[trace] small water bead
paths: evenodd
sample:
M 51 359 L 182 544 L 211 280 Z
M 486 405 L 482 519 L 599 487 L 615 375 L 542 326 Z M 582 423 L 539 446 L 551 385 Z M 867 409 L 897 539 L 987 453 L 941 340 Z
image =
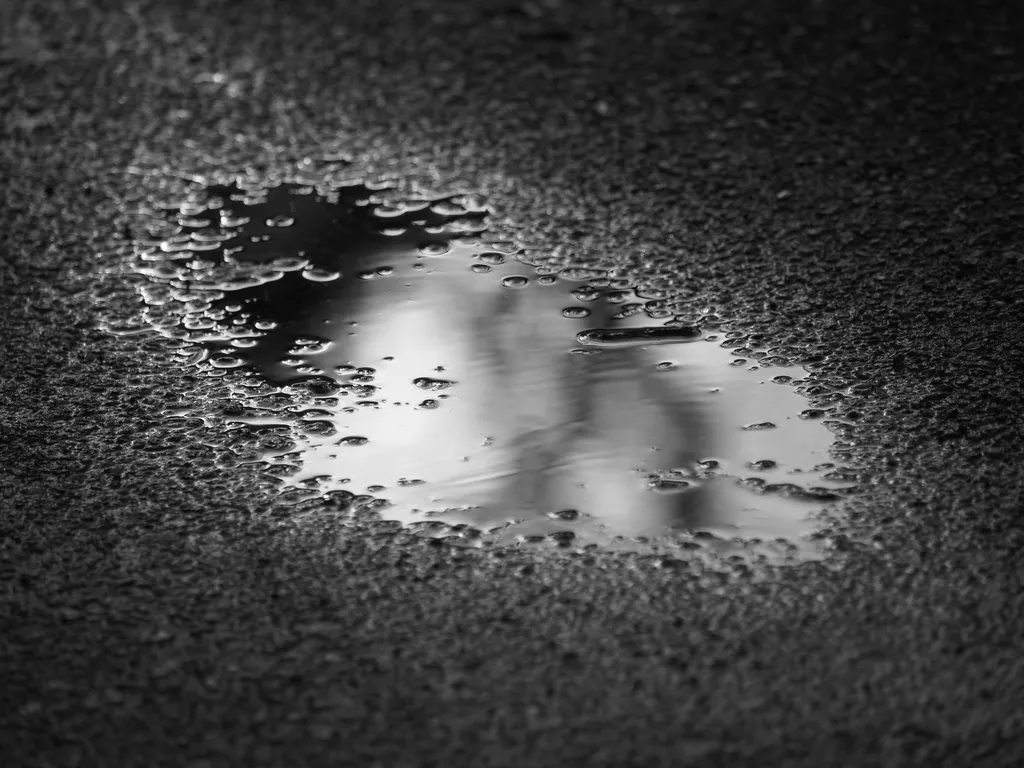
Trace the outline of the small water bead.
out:
M 597 300 L 601 295 L 601 291 L 592 286 L 581 286 L 572 290 L 572 295 L 577 299 L 581 301 L 588 302 Z
M 338 440 L 336 444 L 340 446 L 361 446 L 368 443 L 369 439 L 363 436 L 348 436 Z
M 429 410 L 436 409 L 440 406 L 438 400 L 432 399 L 428 399 L 423 401 L 419 404 L 419 408 L 427 409 Z
M 485 264 L 474 264 L 469 268 L 472 272 L 480 274 L 486 273 L 491 271 L 491 267 Z
M 528 535 L 521 535 L 517 536 L 518 540 L 525 544 L 538 544 L 542 543 L 546 540 L 546 536 L 534 534 L 530 534 Z
M 656 370 L 665 371 L 673 370 L 677 367 L 675 363 L 669 361 L 665 361 L 655 365 Z
M 212 222 L 211 220 L 207 219 L 188 217 L 179 217 L 178 222 L 182 227 L 200 229 L 211 226 Z
M 212 241 L 208 240 L 200 240 L 194 237 L 189 249 L 193 252 L 213 251 L 220 248 L 220 242 L 216 240 Z
M 295 223 L 295 219 L 286 215 L 279 215 L 265 220 L 265 222 L 268 227 L 282 228 L 291 226 Z
M 659 478 L 650 480 L 647 484 L 647 488 L 653 492 L 665 494 L 682 492 L 694 487 L 691 483 L 681 480 Z
M 764 459 L 765 460 L 752 461 L 748 466 L 752 469 L 759 471 L 767 471 L 776 469 L 778 466 L 776 462 L 772 460 Z
M 308 434 L 324 437 L 329 437 L 335 435 L 337 430 L 333 422 L 326 420 L 313 420 L 311 421 L 305 421 L 301 422 L 302 431 Z
M 426 256 L 438 256 L 446 254 L 450 250 L 450 246 L 445 243 L 430 243 L 419 246 L 419 252 Z
M 383 276 L 391 276 L 394 272 L 394 268 L 391 266 L 381 266 L 375 269 L 376 275 Z
M 280 272 L 292 272 L 302 270 L 309 266 L 309 260 L 302 257 L 301 254 L 294 256 L 285 256 L 276 258 L 268 265 L 272 270 Z
M 816 420 L 824 418 L 827 414 L 826 411 L 819 409 L 807 409 L 799 413 L 799 418 L 806 420 Z
M 513 254 L 520 251 L 520 247 L 515 243 L 511 241 L 494 241 L 489 243 L 489 247 L 493 250 L 508 254 Z
M 431 205 L 430 210 L 435 213 L 445 216 L 459 216 L 467 213 L 466 208 L 453 201 L 441 201 Z
M 587 267 L 575 266 L 565 268 L 560 270 L 559 275 L 566 280 L 575 281 L 581 281 L 605 278 L 606 271 Z
M 244 365 L 245 361 L 243 357 L 224 354 L 218 355 L 210 359 L 210 363 L 214 368 L 225 369 L 235 368 Z
M 466 211 L 471 212 L 483 212 L 487 210 L 487 199 L 483 194 L 477 193 L 468 193 L 455 196 L 451 200 L 452 203 L 460 206 Z
M 549 514 L 549 516 L 555 519 L 567 522 L 572 522 L 577 521 L 580 517 L 579 511 L 575 509 L 564 509 Z
M 477 255 L 477 259 L 482 263 L 494 266 L 500 265 L 506 262 L 506 255 L 498 252 L 485 252 Z
M 768 430 L 777 428 L 775 424 L 768 421 L 760 422 L 749 424 L 743 427 L 743 430 L 748 431 L 757 431 Z
M 538 283 L 545 286 L 553 284 L 557 282 L 557 278 L 553 276 L 549 275 L 545 275 L 538 278 Z
M 413 384 L 418 388 L 424 390 L 437 391 L 447 389 L 454 385 L 455 382 L 449 380 L 427 377 L 419 377 L 413 380 Z
M 502 281 L 502 285 L 508 288 L 513 288 L 517 289 L 526 287 L 530 281 L 528 277 L 515 275 L 506 277 Z
M 565 317 L 571 319 L 580 319 L 588 317 L 591 313 L 589 309 L 582 307 L 567 307 L 562 310 L 561 314 Z
M 316 267 L 304 269 L 301 274 L 307 280 L 314 282 L 331 282 L 337 280 L 342 276 L 342 272 Z

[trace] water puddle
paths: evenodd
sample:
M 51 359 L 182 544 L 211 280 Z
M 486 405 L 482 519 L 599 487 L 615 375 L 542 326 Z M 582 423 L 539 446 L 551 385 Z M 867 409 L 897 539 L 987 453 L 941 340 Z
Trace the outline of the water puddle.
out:
M 815 557 L 814 515 L 850 489 L 830 457 L 829 404 L 808 399 L 803 372 L 738 331 L 724 332 L 709 320 L 688 324 L 673 317 L 659 298 L 645 298 L 612 275 L 580 265 L 552 266 L 510 244 L 486 241 L 484 202 L 472 196 L 395 202 L 385 190 L 356 185 L 328 190 L 284 183 L 273 188 L 218 186 L 205 188 L 171 211 L 137 245 L 136 271 L 150 278 L 143 288 L 148 323 L 176 343 L 185 363 L 224 380 L 236 397 L 225 410 L 232 454 L 309 496 L 333 495 L 372 505 L 380 515 L 432 533 L 500 543 L 543 541 L 625 547 L 653 541 L 667 546 L 735 551 L 753 547 L 780 555 Z

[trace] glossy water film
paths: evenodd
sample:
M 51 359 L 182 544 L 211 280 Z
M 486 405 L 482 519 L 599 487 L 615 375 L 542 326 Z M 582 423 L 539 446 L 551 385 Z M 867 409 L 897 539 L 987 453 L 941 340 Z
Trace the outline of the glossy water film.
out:
M 827 386 L 808 393 L 803 373 L 739 331 L 723 332 L 711 322 L 687 322 L 603 271 L 576 265 L 554 266 L 509 244 L 489 242 L 484 235 L 486 207 L 475 195 L 397 202 L 384 191 L 356 185 L 326 190 L 291 183 L 268 188 L 212 185 L 171 211 L 137 247 L 150 323 L 182 348 L 182 359 L 211 376 L 223 376 L 235 397 L 225 411 L 233 455 L 311 496 L 340 497 L 427 532 L 492 543 L 548 541 L 565 545 L 704 547 L 730 552 L 753 546 L 782 555 L 815 556 L 814 515 L 850 489 L 829 455 L 835 424 Z

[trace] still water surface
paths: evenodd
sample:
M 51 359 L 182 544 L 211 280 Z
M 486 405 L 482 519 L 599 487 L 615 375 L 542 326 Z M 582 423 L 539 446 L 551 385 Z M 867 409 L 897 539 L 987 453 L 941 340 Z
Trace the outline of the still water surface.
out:
M 847 484 L 833 476 L 827 413 L 813 409 L 797 387 L 803 369 L 763 366 L 766 354 L 740 332 L 674 322 L 662 303 L 639 296 L 621 281 L 583 265 L 544 266 L 511 244 L 486 241 L 484 204 L 473 196 L 397 203 L 363 184 L 326 191 L 287 183 L 270 189 L 209 186 L 139 243 L 137 269 L 152 279 L 143 292 L 162 332 L 203 352 L 193 361 L 210 375 L 245 373 L 239 405 L 229 417 L 231 428 L 281 438 L 249 458 L 282 478 L 283 484 L 321 494 L 342 491 L 386 501 L 379 514 L 419 528 L 450 531 L 452 525 L 494 542 L 545 540 L 627 546 L 641 536 L 677 544 L 756 541 L 802 556 L 815 556 L 813 515 L 841 496 Z

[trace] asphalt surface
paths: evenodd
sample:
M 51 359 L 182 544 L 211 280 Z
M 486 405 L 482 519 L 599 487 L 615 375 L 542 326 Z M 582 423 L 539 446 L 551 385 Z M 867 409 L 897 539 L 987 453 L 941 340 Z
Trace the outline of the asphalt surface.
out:
M 0 14 L 0 403 L 0 763 L 6 766 L 433 765 L 1016 766 L 1024 759 L 1021 588 L 1021 316 L 1024 303 L 1021 137 L 1022 17 L 1013 4 L 848 2 L 526 3 L 61 2 L 5 3 Z M 491 199 L 494 230 L 644 279 L 656 265 L 676 297 L 820 356 L 820 376 L 860 385 L 862 423 L 838 444 L 865 488 L 823 533 L 833 549 L 828 561 L 772 571 L 622 555 L 510 550 L 495 554 L 434 544 L 333 509 L 286 506 L 267 495 L 242 471 L 217 465 L 215 448 L 162 427 L 159 409 L 216 395 L 169 364 L 165 352 L 100 330 L 100 317 L 135 302 L 115 268 L 133 233 L 127 211 L 177 175 L 235 166 L 271 170 L 342 155 L 353 158 L 352 173 L 475 187 Z

